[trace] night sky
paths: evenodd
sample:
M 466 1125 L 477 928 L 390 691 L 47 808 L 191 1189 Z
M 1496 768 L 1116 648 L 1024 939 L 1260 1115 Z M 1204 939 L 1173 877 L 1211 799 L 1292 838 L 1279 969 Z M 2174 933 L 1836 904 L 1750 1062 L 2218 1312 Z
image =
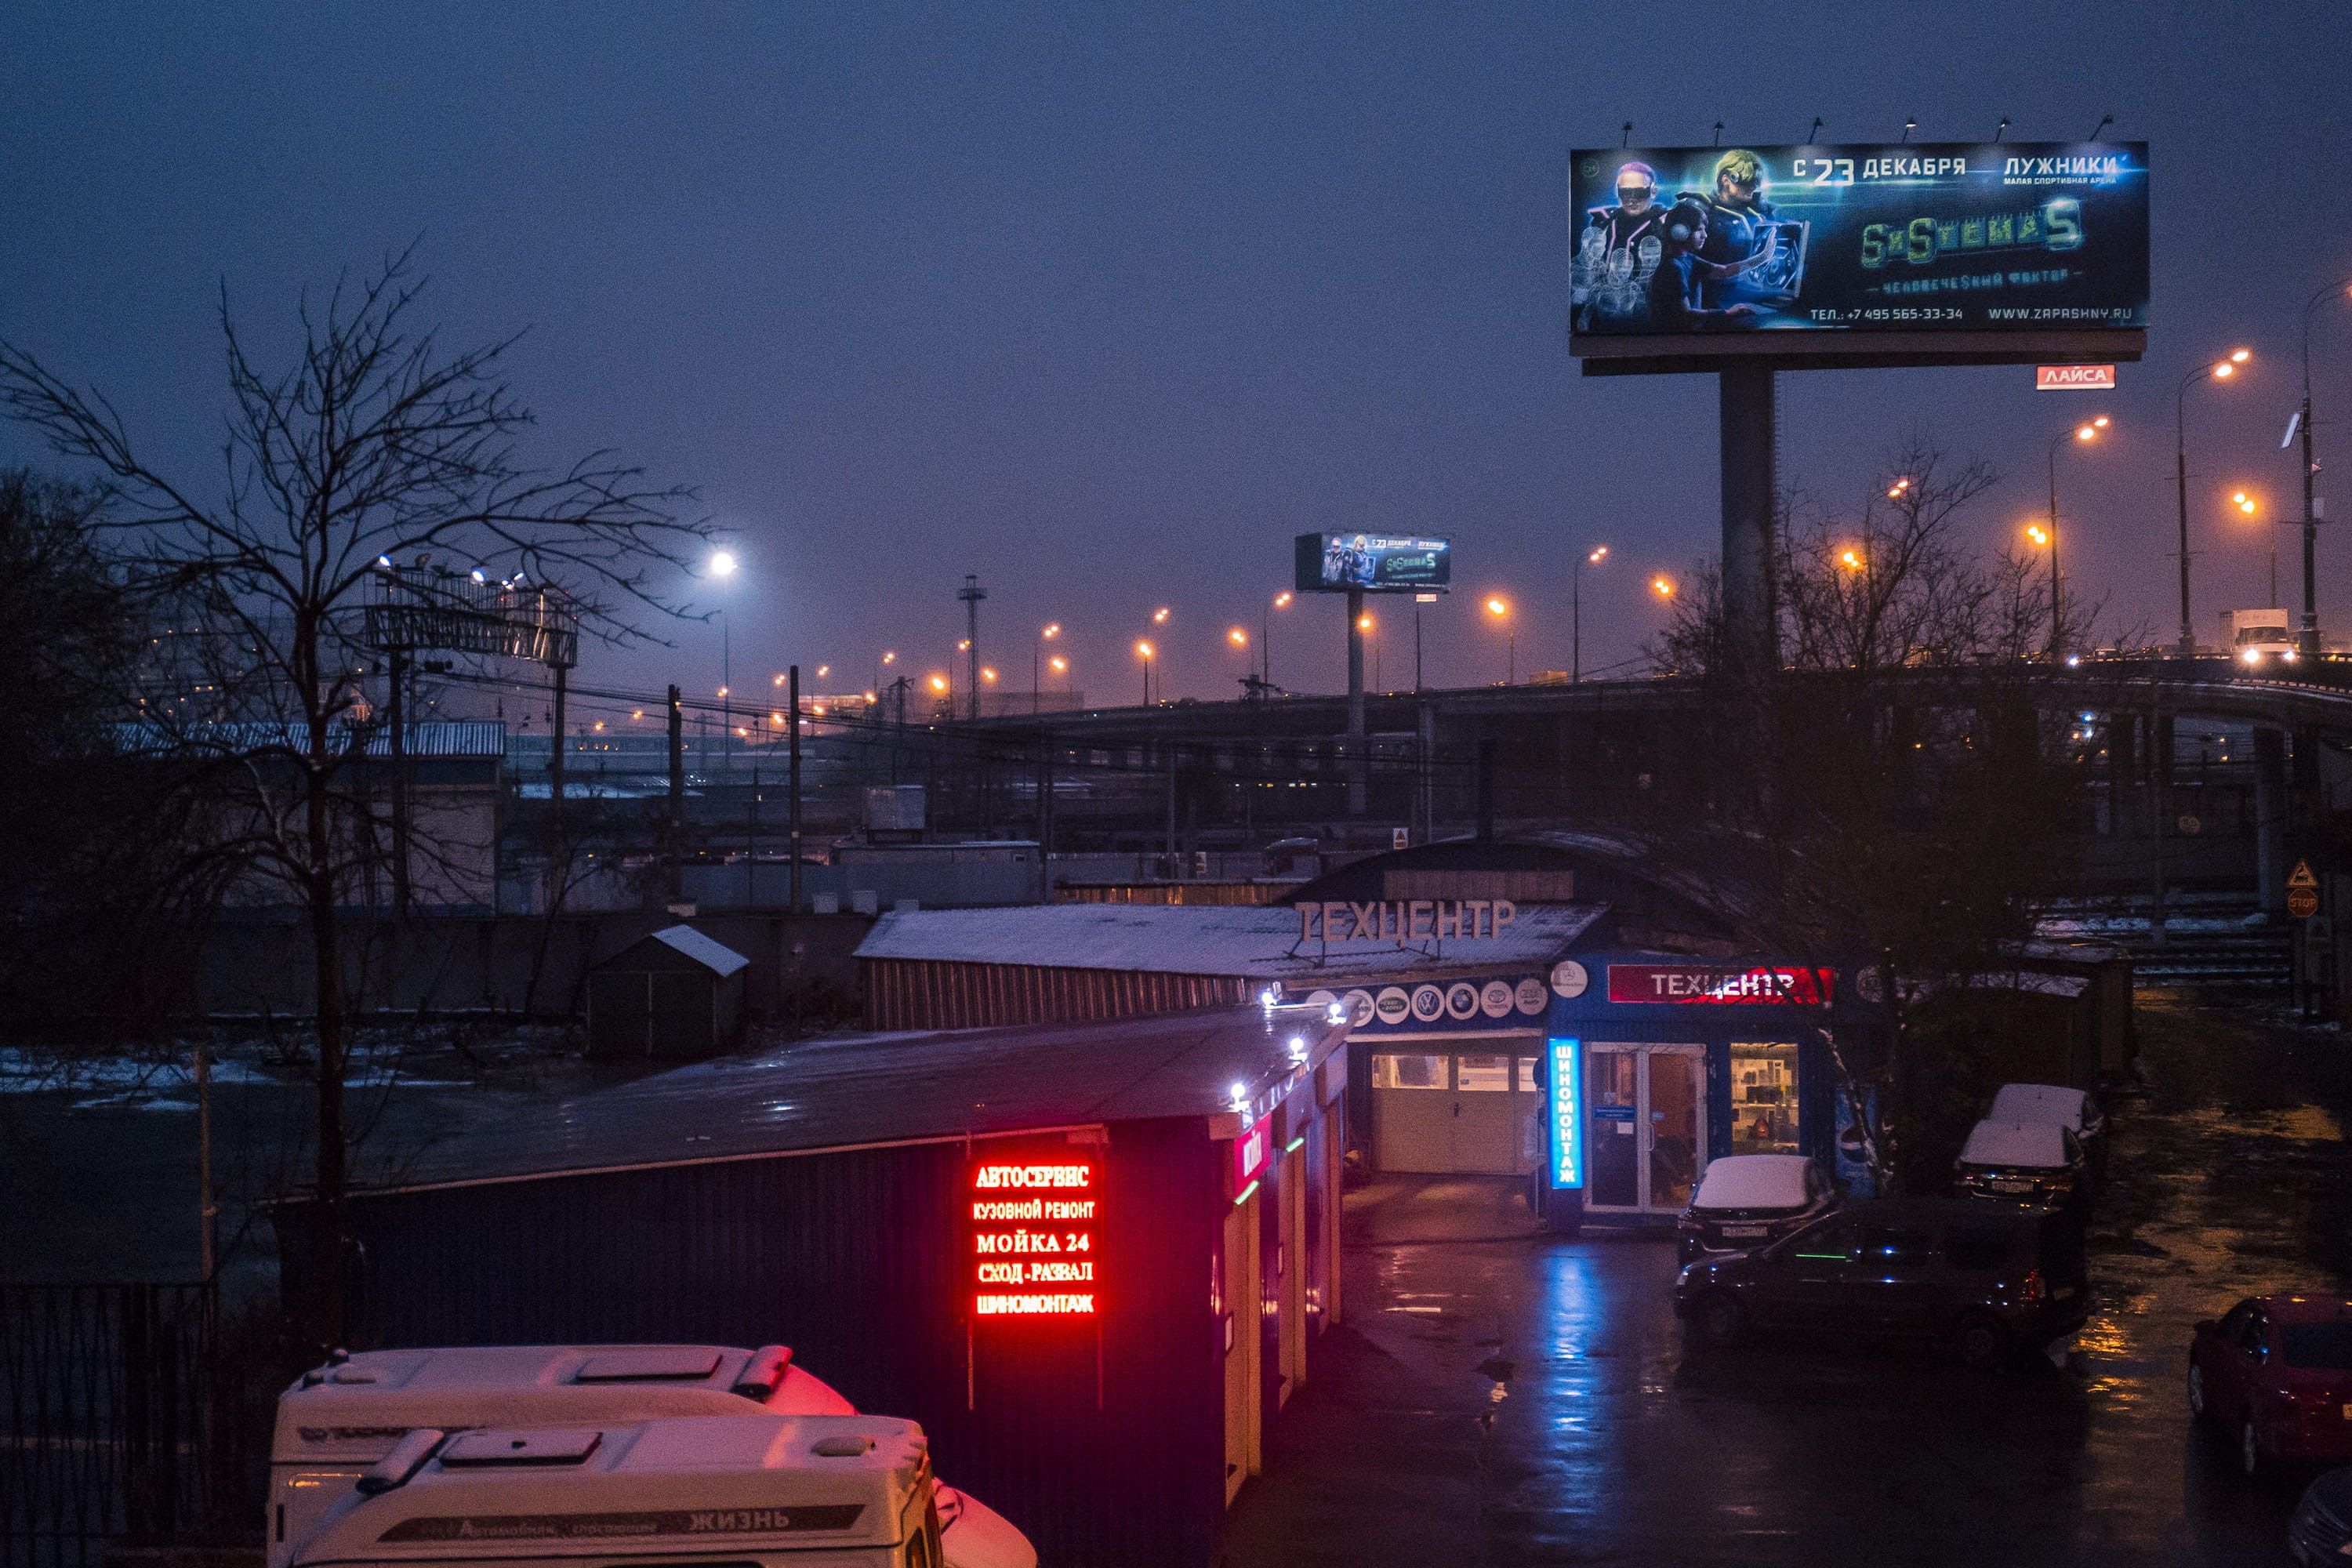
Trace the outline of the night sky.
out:
M 2095 407 L 2116 417 L 2113 447 L 2061 458 L 2072 583 L 2110 596 L 2110 623 L 2173 632 L 2173 388 L 2184 369 L 2242 341 L 2258 356 L 2244 382 L 2189 395 L 2199 622 L 2266 599 L 2266 530 L 2221 521 L 2221 493 L 2247 480 L 2289 510 L 2295 469 L 2277 443 L 2292 402 L 2300 302 L 2352 265 L 2352 13 L 2341 5 L 1269 5 L 261 6 L 10 5 L 0 25 L 0 333 L 117 399 L 152 450 L 211 472 L 221 405 L 213 294 L 224 279 L 247 323 L 274 331 L 297 294 L 417 238 L 449 342 L 532 329 L 514 367 L 550 461 L 607 445 L 701 492 L 747 567 L 727 592 L 739 689 L 790 661 L 835 664 L 834 690 L 863 687 L 886 646 L 919 672 L 947 666 L 965 572 L 982 575 L 986 656 L 1024 688 L 1034 627 L 1066 623 L 1079 686 L 1098 701 L 1137 698 L 1132 643 L 1161 604 L 1171 692 L 1228 695 L 1240 667 L 1223 637 L 1286 582 L 1295 531 L 1360 526 L 1452 532 L 1459 592 L 1426 616 L 1431 684 L 1498 679 L 1503 641 L 1475 613 L 1486 590 L 1519 602 L 1519 670 L 1567 664 L 1570 558 L 1601 542 L 1614 556 L 1585 586 L 1587 669 L 1633 660 L 1661 617 L 1645 583 L 1710 551 L 1717 528 L 1715 395 L 1710 378 L 1580 379 L 1567 351 L 1570 147 L 1613 143 L 1628 118 L 1643 143 L 1798 142 L 1819 114 L 1824 141 L 1933 140 L 2078 140 L 2112 111 L 2112 138 L 2150 142 L 2156 244 L 2150 355 L 2112 400 L 2034 393 L 2029 369 L 1821 373 L 1783 378 L 1783 480 L 1831 500 L 1864 489 L 1889 446 L 1916 428 L 2010 476 L 1981 514 L 1990 542 L 2040 506 L 2048 436 Z M 583 681 L 716 687 L 719 631 L 667 624 L 668 647 L 588 654 Z M 2328 306 L 2316 339 L 2321 457 L 2352 469 L 2352 306 Z M 1276 619 L 1274 679 L 1326 690 L 1341 680 L 1339 608 L 1323 599 Z M 2321 612 L 2331 636 L 2352 635 L 2352 547 L 2323 535 Z M 1411 604 L 1385 607 L 1382 682 L 1411 681 Z M 40 457 L 10 429 L 0 459 Z

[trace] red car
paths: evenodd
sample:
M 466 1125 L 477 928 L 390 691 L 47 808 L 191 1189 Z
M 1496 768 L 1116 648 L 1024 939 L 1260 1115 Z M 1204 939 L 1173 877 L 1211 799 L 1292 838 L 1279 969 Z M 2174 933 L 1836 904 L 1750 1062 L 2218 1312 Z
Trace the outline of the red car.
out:
M 2198 1322 L 2189 1352 L 2188 1395 L 2192 1415 L 2234 1439 L 2242 1470 L 2251 1477 L 2273 1466 L 2296 1467 L 2352 1461 L 2352 1300 L 2296 1296 L 2273 1296 L 2242 1300 L 2221 1320 Z

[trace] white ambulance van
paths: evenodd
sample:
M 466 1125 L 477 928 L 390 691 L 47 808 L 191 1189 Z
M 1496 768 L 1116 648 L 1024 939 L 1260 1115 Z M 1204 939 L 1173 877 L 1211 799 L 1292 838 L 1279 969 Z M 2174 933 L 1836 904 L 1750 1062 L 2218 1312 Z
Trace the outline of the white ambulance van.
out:
M 927 1442 L 915 1424 L 887 1417 L 743 1415 L 671 1417 L 614 1425 L 411 1431 L 289 1546 L 292 1568 L 386 1568 L 393 1564 L 572 1568 L 645 1556 L 670 1568 L 719 1563 L 748 1568 L 938 1568 L 942 1556 Z
M 794 1363 L 789 1347 L 744 1348 L 704 1345 L 444 1347 L 345 1353 L 305 1373 L 280 1394 L 272 1442 L 267 1568 L 289 1568 L 295 1544 L 412 1432 L 499 1427 L 602 1426 L 664 1417 L 775 1415 L 845 1416 L 855 1413 L 849 1400 Z M 1034 1568 L 1036 1554 L 1022 1532 L 992 1509 L 943 1486 L 938 1497 L 946 1568 Z

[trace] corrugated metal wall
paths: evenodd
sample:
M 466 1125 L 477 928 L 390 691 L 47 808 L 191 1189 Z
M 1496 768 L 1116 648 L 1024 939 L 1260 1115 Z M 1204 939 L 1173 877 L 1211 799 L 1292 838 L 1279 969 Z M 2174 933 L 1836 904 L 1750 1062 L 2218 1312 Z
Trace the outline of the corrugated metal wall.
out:
M 1240 1003 L 1250 999 L 1251 984 L 1242 977 L 894 959 L 862 959 L 866 1026 L 877 1030 L 951 1029 L 1039 1023 L 1094 1022 Z
M 1201 1120 L 1119 1123 L 1112 1129 L 1107 1181 L 1100 1337 L 1082 1327 L 986 1327 L 977 1339 L 968 1410 L 961 1143 L 723 1163 L 357 1198 L 351 1217 L 363 1265 L 351 1342 L 369 1346 L 631 1341 L 791 1343 L 801 1362 L 866 1409 L 918 1419 L 932 1436 L 940 1470 L 1030 1531 L 1047 1563 L 1195 1565 L 1208 1563 L 1223 1510 L 1220 1347 L 1209 1300 L 1211 1258 L 1222 1223 L 1223 1167 Z M 289 1300 L 303 1287 L 295 1248 L 288 1247 Z

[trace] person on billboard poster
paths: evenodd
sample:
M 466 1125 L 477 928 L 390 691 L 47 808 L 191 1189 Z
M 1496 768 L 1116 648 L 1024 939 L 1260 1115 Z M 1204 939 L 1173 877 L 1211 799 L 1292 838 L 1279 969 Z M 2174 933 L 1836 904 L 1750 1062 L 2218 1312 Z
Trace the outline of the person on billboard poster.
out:
M 1618 169 L 1615 184 L 1616 205 L 1590 208 L 1572 269 L 1571 300 L 1577 331 L 1638 328 L 1648 315 L 1649 284 L 1666 250 L 1663 229 L 1664 211 L 1657 203 L 1657 174 L 1646 162 L 1630 161 Z
M 1761 302 L 1772 293 L 1759 277 L 1758 269 L 1768 268 L 1779 246 L 1773 205 L 1762 197 L 1765 180 L 1763 161 L 1751 151 L 1737 149 L 1725 153 L 1716 163 L 1712 194 L 1684 193 L 1678 200 L 1700 202 L 1707 213 L 1707 237 L 1699 259 L 1722 271 L 1710 271 L 1700 278 L 1701 302 L 1711 310 L 1737 302 Z
M 1738 301 L 1717 308 L 1705 304 L 1702 291 L 1706 285 L 1738 276 L 1762 263 L 1767 256 L 1759 255 L 1733 265 L 1719 265 L 1702 258 L 1710 236 L 1706 205 L 1695 198 L 1683 198 L 1668 212 L 1664 226 L 1665 253 L 1650 279 L 1647 330 L 1662 333 L 1732 330 L 1753 325 L 1759 308 L 1749 301 Z

